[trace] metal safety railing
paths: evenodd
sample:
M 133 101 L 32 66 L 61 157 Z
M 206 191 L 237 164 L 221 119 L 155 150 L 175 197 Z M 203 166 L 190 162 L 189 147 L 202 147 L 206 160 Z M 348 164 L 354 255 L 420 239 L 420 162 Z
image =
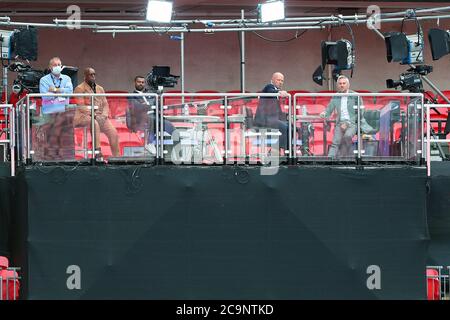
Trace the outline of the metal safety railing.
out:
M 0 104 L 0 108 L 1 112 L 5 115 L 5 125 L 2 136 L 4 135 L 6 139 L 0 139 L 0 144 L 3 145 L 4 151 L 3 149 L 4 155 L 4 160 L 6 160 L 8 154 L 9 155 L 11 176 L 15 176 L 15 169 L 16 163 L 15 154 L 14 149 L 15 151 L 15 140 L 16 132 L 15 134 L 16 126 L 16 120 L 15 109 L 12 104 Z
M 450 104 L 425 104 L 426 116 L 426 136 L 425 140 L 426 146 L 426 152 L 427 174 L 429 176 L 431 176 L 431 145 L 436 144 L 442 156 L 446 156 L 445 155 L 440 145 L 444 143 L 448 144 L 450 143 L 450 139 L 444 138 L 441 136 L 446 136 L 448 132 L 444 132 L 444 134 L 436 134 L 432 127 L 432 121 L 430 113 L 431 108 L 432 109 L 436 110 L 444 108 L 449 110 Z M 448 128 L 448 123 L 445 127 Z
M 292 104 L 290 95 L 281 98 L 279 94 L 263 93 L 200 93 L 192 94 L 169 93 L 161 95 L 161 116 L 159 125 L 160 145 L 158 150 L 162 152 L 158 155 L 162 160 L 169 150 L 164 150 L 164 141 L 165 121 L 169 120 L 173 122 L 187 122 L 193 124 L 194 136 L 198 137 L 200 133 L 202 142 L 212 146 L 214 163 L 242 163 L 247 162 L 251 163 L 264 162 L 264 157 L 272 158 L 281 156 L 289 160 L 293 158 L 292 147 L 292 132 L 291 120 Z M 249 119 L 254 120 L 253 109 L 260 101 L 267 102 L 273 102 L 280 103 L 281 111 L 285 113 L 286 132 L 277 132 L 276 128 L 270 128 L 263 123 L 254 126 L 249 123 Z M 247 146 L 247 140 L 256 139 L 260 147 L 255 157 L 248 153 Z M 215 124 L 221 126 L 216 135 L 211 137 L 209 128 Z M 223 136 L 222 146 L 217 146 L 217 138 Z M 232 144 L 239 147 L 239 152 L 232 153 Z M 287 142 L 287 146 L 280 146 L 280 142 L 285 138 Z M 195 161 L 195 154 L 194 161 L 178 161 L 192 163 L 204 163 L 200 161 Z M 234 136 L 239 136 L 240 141 L 231 141 Z M 177 115 L 170 113 L 174 108 L 179 111 Z M 188 160 L 193 157 L 187 152 L 188 156 L 182 160 Z M 279 154 L 279 147 L 283 148 L 283 154 Z M 177 155 L 171 158 L 173 159 L 180 160 Z M 270 155 L 267 154 L 266 146 L 270 150 Z M 230 128 L 237 125 L 239 128 Z M 277 138 L 271 139 L 274 135 Z M 200 151 L 203 155 L 205 151 Z
M 20 150 L 20 160 L 23 164 L 43 160 L 37 153 L 34 147 L 39 147 L 38 143 L 33 143 L 33 139 L 40 135 L 53 134 L 50 132 L 33 132 L 33 128 L 42 128 L 58 121 L 62 122 L 66 120 L 66 127 L 70 127 L 74 119 L 74 115 L 81 115 L 85 121 L 87 118 L 89 123 L 84 122 L 77 127 L 83 128 L 95 133 L 91 135 L 91 146 L 86 148 L 84 152 L 88 155 L 86 160 L 90 160 L 94 162 L 100 151 L 95 149 L 99 142 L 98 128 L 101 115 L 97 114 L 99 107 L 107 97 L 111 99 L 129 99 L 145 97 L 153 102 L 149 112 L 154 109 L 157 114 L 159 109 L 158 105 L 159 101 L 157 94 L 149 93 L 144 95 L 138 94 L 117 93 L 109 94 L 104 94 L 29 94 L 17 103 L 17 107 L 20 113 L 20 145 L 18 149 Z M 50 159 L 53 163 L 61 160 L 60 158 Z M 110 112 L 106 112 L 105 117 L 109 119 Z M 76 160 L 69 157 L 64 160 Z M 57 117 L 62 118 L 64 117 L 68 119 L 57 119 Z M 55 103 L 56 98 L 60 100 Z M 75 102 L 70 100 L 75 98 Z M 109 105 L 104 107 L 109 109 Z
M 309 123 L 316 122 L 323 126 L 323 157 L 328 155 L 327 145 L 333 147 L 334 141 L 330 144 L 326 132 L 330 130 L 330 125 L 334 123 L 336 131 L 336 119 L 320 115 L 331 105 L 333 110 L 341 107 L 341 99 L 354 99 L 353 109 L 356 114 L 356 123 L 354 149 L 352 154 L 347 154 L 347 160 L 352 158 L 356 161 L 406 161 L 420 164 L 423 157 L 423 94 L 417 93 L 354 93 L 295 93 L 293 100 L 294 109 L 293 116 L 294 123 Z M 391 151 L 394 142 L 395 128 L 398 123 L 400 133 L 399 137 L 400 143 L 400 150 L 396 152 Z M 368 141 L 377 143 L 371 151 L 367 150 Z M 376 124 L 372 127 L 368 124 L 372 120 L 378 121 L 379 128 L 375 128 Z M 366 119 L 366 114 L 374 114 L 376 119 Z M 299 157 L 303 161 L 310 159 L 315 161 L 315 157 Z M 297 140 L 293 139 L 293 149 L 297 150 Z M 365 128 L 372 131 L 364 135 Z M 383 103 L 374 103 L 381 98 Z M 313 113 L 307 110 L 313 108 Z M 318 104 L 321 109 L 317 110 Z M 321 101 L 319 105 L 316 100 Z
M 49 122 L 44 118 L 36 100 L 53 98 L 70 99 L 74 98 L 91 99 L 89 107 L 91 125 L 90 132 L 95 132 L 96 111 L 98 107 L 95 102 L 97 98 L 104 97 L 110 99 L 119 98 L 133 99 L 152 98 L 152 103 L 148 105 L 146 130 L 152 127 L 152 119 L 160 119 L 154 123 L 156 136 L 154 137 L 155 155 L 154 160 L 164 161 L 165 153 L 164 145 L 165 137 L 164 132 L 167 121 L 178 124 L 183 123 L 192 125 L 191 133 L 203 135 L 196 140 L 205 140 L 204 134 L 208 134 L 209 127 L 220 124 L 225 133 L 223 147 L 218 146 L 215 135 L 209 135 L 206 147 L 212 148 L 215 153 L 215 163 L 224 164 L 230 157 L 230 138 L 233 133 L 229 126 L 240 125 L 239 133 L 245 132 L 245 109 L 240 108 L 238 112 L 232 114 L 228 112 L 241 102 L 240 107 L 245 105 L 245 100 L 252 99 L 277 98 L 278 94 L 229 94 L 215 93 L 213 94 L 163 94 L 159 96 L 155 94 L 60 94 L 56 95 L 50 94 L 31 94 L 17 103 L 17 107 L 20 113 L 20 127 L 19 139 L 20 160 L 24 163 L 40 162 L 42 158 L 37 155 L 37 139 L 41 133 L 35 130 Z M 67 103 L 54 114 L 64 114 L 72 111 L 79 112 L 79 103 Z M 202 106 L 208 110 L 218 105 L 223 114 L 219 115 L 205 114 L 200 113 Z M 90 160 L 95 160 L 95 153 L 99 152 L 93 148 L 96 144 L 96 135 L 93 135 L 89 152 Z M 290 95 L 283 106 L 287 114 L 286 123 L 290 117 L 291 107 Z M 151 132 L 142 133 L 144 142 L 140 147 L 144 148 L 150 138 Z M 288 140 L 288 146 L 284 148 L 286 157 L 290 155 L 291 140 Z M 195 112 L 187 115 L 183 112 L 187 108 L 195 108 Z M 161 103 L 165 100 L 173 100 L 178 99 L 180 103 Z M 178 110 L 176 114 L 171 113 L 167 109 Z M 130 130 L 128 122 L 125 130 Z M 290 132 L 286 136 L 287 140 L 291 136 Z M 182 125 L 179 131 L 186 129 Z M 239 145 L 244 148 L 244 142 Z M 121 149 L 121 159 L 124 153 Z M 131 104 L 127 104 L 127 111 Z M 182 141 L 174 141 L 180 144 Z M 199 141 L 203 144 L 206 141 Z M 149 156 L 146 160 L 150 160 Z
M 278 158 L 291 164 L 307 161 L 330 161 L 371 162 L 378 161 L 389 162 L 404 161 L 415 164 L 421 164 L 425 158 L 424 137 L 423 95 L 406 93 L 350 93 L 346 94 L 326 93 L 297 93 L 293 96 L 288 95 L 257 93 L 205 93 L 121 94 L 30 94 L 17 102 L 16 107 L 17 116 L 13 123 L 18 130 L 14 130 L 19 163 L 46 162 L 39 147 L 47 147 L 40 142 L 51 141 L 51 131 L 44 129 L 59 121 L 58 115 L 63 114 L 73 120 L 73 113 L 77 114 L 83 108 L 90 122 L 84 125 L 82 155 L 53 158 L 51 162 L 90 160 L 94 165 L 98 160 L 100 149 L 119 149 L 98 134 L 88 136 L 87 131 L 98 132 L 99 99 L 105 99 L 111 103 L 118 99 L 124 99 L 121 116 L 109 113 L 108 117 L 113 121 L 114 131 L 131 135 L 129 112 L 132 100 L 146 98 L 152 102 L 147 104 L 148 109 L 142 115 L 147 123 L 144 129 L 139 128 L 139 139 L 125 147 L 122 140 L 116 141 L 120 148 L 116 158 L 107 153 L 108 160 L 121 160 L 125 157 L 161 163 L 189 164 L 264 163 L 264 159 Z M 354 98 L 356 102 L 349 111 L 355 115 L 355 132 L 351 138 L 348 155 L 331 157 L 329 151 L 335 141 L 337 118 L 321 116 L 330 103 L 342 99 Z M 276 124 L 254 124 L 268 101 L 275 102 L 275 106 L 268 106 L 262 117 L 273 116 L 271 108 L 280 107 L 284 117 Z M 362 131 L 369 121 L 368 114 L 376 114 L 379 127 L 368 135 Z M 55 109 L 45 111 L 45 101 L 59 99 L 61 105 Z M 376 99 L 377 103 L 365 103 Z M 285 147 L 279 146 L 285 140 Z M 396 150 L 392 149 L 394 142 Z

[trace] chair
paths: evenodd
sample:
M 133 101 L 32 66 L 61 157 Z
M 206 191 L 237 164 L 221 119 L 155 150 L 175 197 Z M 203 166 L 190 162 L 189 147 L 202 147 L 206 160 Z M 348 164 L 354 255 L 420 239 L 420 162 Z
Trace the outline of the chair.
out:
M 119 121 L 115 119 L 111 119 L 110 122 L 111 120 L 112 125 L 116 128 L 117 132 L 122 132 L 129 133 L 130 131 L 130 130 L 127 126 L 123 121 Z
M 332 98 L 332 96 L 316 96 L 315 101 L 316 104 L 318 104 L 322 105 L 326 107 L 329 103 Z M 336 93 L 336 91 L 328 90 L 321 90 L 323 91 L 318 91 L 317 94 L 326 93 Z
M 364 135 L 362 140 L 363 142 L 363 148 L 365 151 L 364 155 L 369 156 L 376 156 L 378 152 L 379 141 L 375 139 L 370 139 L 370 136 L 376 135 L 380 129 L 380 110 L 366 110 L 364 113 L 364 117 L 367 123 L 374 129 L 373 132 L 369 133 L 368 136 Z
M 447 103 L 442 97 L 438 95 L 437 98 L 437 103 L 440 104 L 447 104 Z M 444 94 L 449 100 L 450 98 L 450 90 L 445 90 L 441 92 Z
M 246 110 L 246 127 L 247 129 L 244 134 L 244 137 L 246 141 L 245 144 L 247 147 L 248 153 L 246 153 L 250 158 L 255 157 L 263 162 L 263 158 L 267 157 L 273 145 L 279 145 L 279 141 L 281 134 L 279 130 L 271 128 L 259 127 L 254 125 L 254 116 L 253 112 L 251 108 L 247 107 Z M 256 149 L 256 153 L 252 152 L 254 146 Z
M 87 127 L 75 127 L 74 130 L 74 138 L 75 154 L 75 158 L 78 160 L 87 159 L 88 157 L 88 150 L 89 152 L 88 144 L 87 139 L 88 141 Z M 82 155 L 77 154 L 81 151 Z
M 261 160 L 269 155 L 269 153 L 274 145 L 279 145 L 279 141 L 281 134 L 279 130 L 271 128 L 255 127 L 245 132 L 245 138 L 249 140 L 246 144 L 249 148 L 248 150 L 249 152 L 248 157 L 255 157 Z M 251 147 L 256 147 L 256 153 L 252 152 L 253 148 Z
M 430 111 L 430 118 L 431 126 L 436 134 L 444 134 L 445 132 L 445 128 L 447 120 L 447 112 L 445 112 L 445 109 L 441 108 L 431 108 Z
M 441 293 L 440 295 L 441 285 L 438 271 L 435 269 L 429 268 L 426 270 L 427 284 L 427 299 L 430 300 L 441 300 Z
M 171 96 L 169 97 L 165 96 L 162 100 L 163 107 L 164 106 L 177 106 L 177 108 L 170 108 L 166 110 L 164 110 L 164 114 L 167 115 L 176 115 L 181 114 L 181 110 L 182 110 L 181 106 L 182 102 L 183 102 L 183 97 L 179 96 Z M 167 94 L 181 94 L 181 90 L 170 90 L 163 93 Z M 184 102 L 188 102 L 187 103 L 191 102 L 192 98 L 191 96 L 185 96 L 184 98 Z M 191 92 L 185 91 L 184 94 L 188 94 Z
M 92 137 L 88 128 L 88 127 L 74 127 L 75 153 L 75 159 L 86 159 L 90 158 L 89 155 L 89 151 L 92 150 Z M 100 134 L 100 145 L 102 154 L 104 158 L 108 158 L 111 154 L 110 144 L 108 138 L 102 131 Z M 119 137 L 120 140 L 120 134 L 118 131 Z M 81 152 L 81 155 L 77 154 Z
M 432 101 L 437 101 L 437 97 L 435 93 L 431 91 L 430 92 L 429 90 L 424 92 L 424 99 L 428 99 Z
M 125 114 L 128 107 L 128 101 L 127 97 L 121 97 L 107 96 L 108 103 L 109 107 L 109 118 L 116 119 L 114 118 L 121 117 L 125 117 Z M 107 94 L 112 93 L 128 93 L 125 91 L 108 91 Z
M 364 105 L 369 104 L 373 104 L 375 101 L 375 97 L 373 96 L 362 96 L 361 98 L 364 104 Z M 370 94 L 373 93 L 369 90 L 353 90 L 358 93 Z
M 20 284 L 19 279 L 18 273 L 14 270 L 4 269 L 0 271 L 0 277 L 2 280 L 2 292 L 0 292 L 0 300 L 17 300 L 19 297 Z
M 311 96 L 298 96 L 294 102 L 294 98 L 295 94 L 300 93 L 310 93 L 310 91 L 304 90 L 291 90 L 287 92 L 291 95 L 293 103 L 295 106 L 295 101 L 297 105 L 307 105 L 314 104 L 315 102 L 315 97 Z
M 220 99 L 220 96 L 195 96 L 193 100 L 196 101 L 207 100 Z M 201 90 L 196 92 L 198 94 L 219 94 L 219 92 L 214 90 Z
M 0 287 L 2 288 L 2 292 L 0 292 L 0 300 L 17 300 L 19 296 L 20 282 L 19 284 L 18 276 L 17 272 L 13 270 L 9 270 L 9 262 L 7 257 L 0 256 L 0 276 L 2 280 Z
M 9 263 L 8 258 L 4 257 L 5 256 L 0 256 L 0 270 L 7 269 L 9 267 Z

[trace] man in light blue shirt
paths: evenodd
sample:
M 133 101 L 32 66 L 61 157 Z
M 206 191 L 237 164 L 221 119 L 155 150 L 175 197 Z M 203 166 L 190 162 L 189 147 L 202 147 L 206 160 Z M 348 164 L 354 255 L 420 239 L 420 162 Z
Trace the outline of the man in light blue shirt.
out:
M 71 80 L 69 76 L 61 74 L 62 68 L 63 70 L 61 59 L 58 57 L 53 57 L 49 62 L 49 67 L 50 73 L 40 79 L 40 93 L 48 93 L 61 94 L 65 93 L 69 94 L 73 93 L 73 86 Z M 42 97 L 42 113 L 45 114 L 65 111 L 65 106 L 69 103 L 69 98 L 59 97 Z
M 74 147 L 74 130 L 73 126 L 74 110 L 66 110 L 66 107 L 69 103 L 69 97 L 42 97 L 42 115 L 45 124 L 41 126 L 42 133 L 42 141 L 35 141 L 35 147 L 42 151 L 34 155 L 36 161 L 43 160 L 74 160 L 75 156 Z M 58 56 L 49 60 L 49 67 L 50 73 L 40 79 L 40 93 L 65 94 L 73 94 L 73 89 L 72 81 L 69 76 L 61 74 L 63 68 L 61 60 Z

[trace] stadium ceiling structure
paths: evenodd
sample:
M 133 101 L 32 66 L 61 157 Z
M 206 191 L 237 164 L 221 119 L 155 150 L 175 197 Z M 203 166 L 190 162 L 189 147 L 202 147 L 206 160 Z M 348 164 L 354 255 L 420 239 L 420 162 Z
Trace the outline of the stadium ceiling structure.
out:
M 438 21 L 450 18 L 450 6 L 442 6 L 442 2 L 381 1 L 375 2 L 376 8 L 371 1 L 303 1 L 285 0 L 286 19 L 276 22 L 262 23 L 258 21 L 256 7 L 259 1 L 240 0 L 218 1 L 176 0 L 174 4 L 172 21 L 168 23 L 153 23 L 145 19 L 146 0 L 108 0 L 100 2 L 89 0 L 78 1 L 75 7 L 79 12 L 73 11 L 74 7 L 70 1 L 63 0 L 31 1 L 18 0 L 14 2 L 5 2 L 0 5 L 0 27 L 8 27 L 33 26 L 39 28 L 89 29 L 96 33 L 110 33 L 114 37 L 120 33 L 143 33 L 176 34 L 173 38 L 180 41 L 181 67 L 181 91 L 184 92 L 184 33 L 195 33 L 212 34 L 222 32 L 240 32 L 241 66 L 241 90 L 245 91 L 245 32 L 252 32 L 265 39 L 258 31 L 289 30 L 295 31 L 295 35 L 288 41 L 297 39 L 308 30 L 345 26 L 353 36 L 351 25 L 372 25 L 378 22 L 402 22 L 410 18 L 417 22 L 428 20 Z M 383 38 L 383 34 L 377 28 L 371 28 Z M 131 19 L 132 14 L 137 14 L 136 19 Z M 113 18 L 116 13 L 120 18 Z
M 145 11 L 146 1 L 138 0 L 125 1 L 105 0 L 100 4 L 96 1 L 86 0 L 78 1 L 76 6 L 80 9 L 77 17 L 71 16 L 71 1 L 20 1 L 0 3 L 0 26 L 30 26 L 54 28 L 66 28 L 68 24 L 75 25 L 77 29 L 91 29 L 95 32 L 102 33 L 205 33 L 243 31 L 290 30 L 321 29 L 331 26 L 366 24 L 371 19 L 377 19 L 381 22 L 401 22 L 407 17 L 413 17 L 419 20 L 437 20 L 450 18 L 450 6 L 438 7 L 436 2 L 378 2 L 379 13 L 368 14 L 372 1 L 285 1 L 287 19 L 278 22 L 264 23 L 259 23 L 256 18 L 256 7 L 257 1 L 206 1 L 180 0 L 174 1 L 174 12 L 173 19 L 170 23 L 156 24 L 145 20 Z M 111 19 L 116 16 L 121 19 Z

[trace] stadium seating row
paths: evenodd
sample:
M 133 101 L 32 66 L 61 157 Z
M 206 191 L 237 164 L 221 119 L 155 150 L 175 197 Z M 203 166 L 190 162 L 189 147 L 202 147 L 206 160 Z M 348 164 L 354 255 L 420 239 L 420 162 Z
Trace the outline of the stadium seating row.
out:
M 18 300 L 19 296 L 20 285 L 18 273 L 13 269 L 9 267 L 9 261 L 6 257 L 0 256 L 0 273 L 1 287 L 2 289 L 0 293 L 0 300 Z

